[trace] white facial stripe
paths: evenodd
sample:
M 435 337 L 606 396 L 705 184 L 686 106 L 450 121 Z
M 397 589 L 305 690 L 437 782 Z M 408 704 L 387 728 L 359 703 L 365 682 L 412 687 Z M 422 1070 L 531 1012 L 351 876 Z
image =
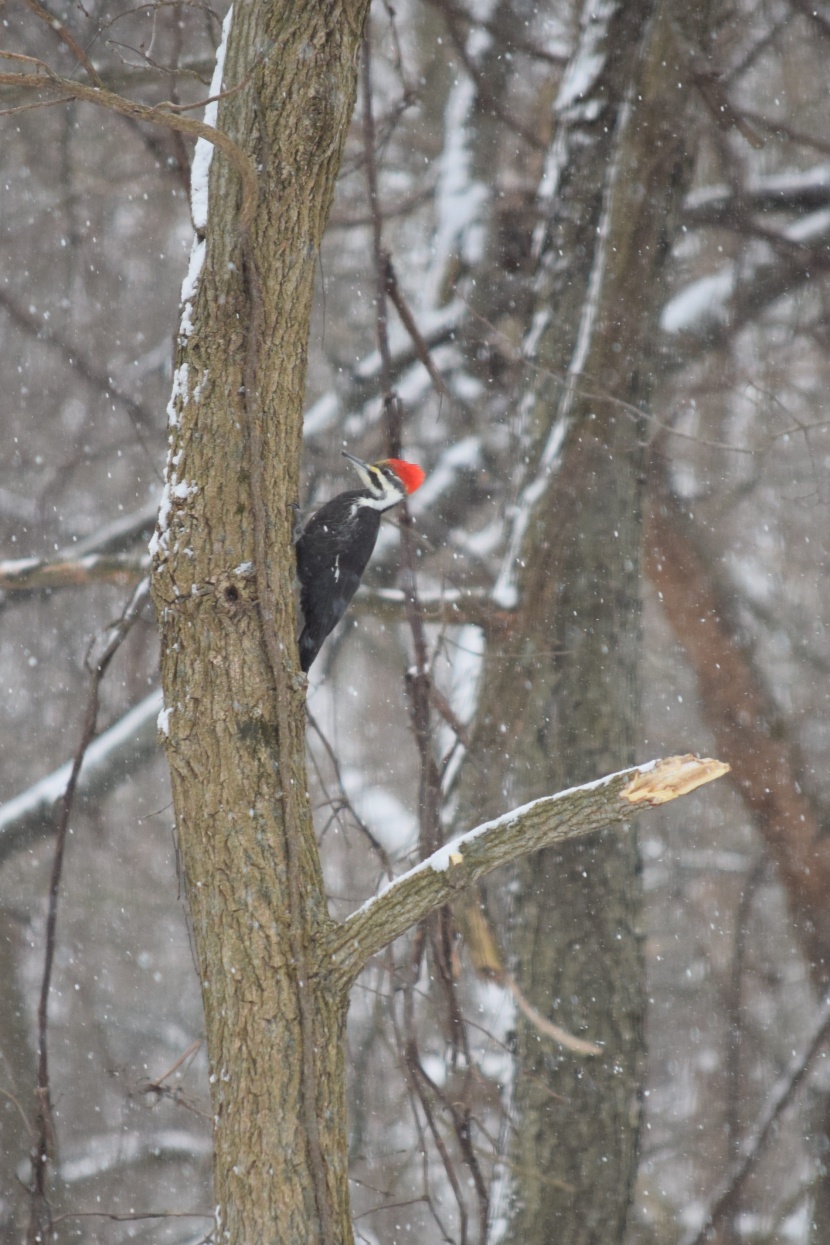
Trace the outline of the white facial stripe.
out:
M 353 509 L 360 507 L 368 508 L 380 511 L 387 509 L 401 501 L 403 498 L 403 493 L 394 493 L 390 491 L 385 496 L 379 497 L 360 497 L 353 504 Z
M 369 465 L 354 464 L 361 479 L 372 496 L 368 498 L 362 498 L 355 504 L 382 511 L 396 504 L 403 499 L 405 492 L 404 486 L 394 473 L 389 470 L 385 470 L 373 464 Z

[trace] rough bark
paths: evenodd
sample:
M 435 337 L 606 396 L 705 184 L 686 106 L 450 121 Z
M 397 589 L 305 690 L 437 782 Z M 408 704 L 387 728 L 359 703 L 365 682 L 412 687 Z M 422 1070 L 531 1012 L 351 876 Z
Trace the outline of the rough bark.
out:
M 515 549 L 520 620 L 507 648 L 487 655 L 476 753 L 480 763 L 467 776 L 461 807 L 479 817 L 631 760 L 638 731 L 639 575 L 642 426 L 630 407 L 646 398 L 661 278 L 677 207 L 690 167 L 682 67 L 669 28 L 667 5 L 586 6 L 580 55 L 598 54 L 601 67 L 583 91 L 570 99 L 566 74 L 548 173 L 553 185 L 540 267 L 535 359 L 546 369 L 526 410 L 532 505 L 526 531 Z M 632 832 L 604 841 L 549 849 L 520 866 L 512 899 L 514 972 L 529 1003 L 569 1031 L 605 1044 L 613 1056 L 586 1071 L 584 1060 L 552 1047 L 523 1019 L 519 1021 L 511 1167 L 513 1202 L 507 1240 L 601 1242 L 621 1240 L 636 1166 L 642 1050 L 643 994 L 636 839 Z
M 290 506 L 297 498 L 307 339 L 315 267 L 356 91 L 356 55 L 368 0 L 314 3 L 239 6 L 233 18 L 225 71 L 224 89 L 241 87 L 221 104 L 218 123 L 253 161 L 259 172 L 259 196 L 247 231 L 239 230 L 239 177 L 221 155 L 213 156 L 204 264 L 186 335 L 181 336 L 169 463 L 178 484 L 156 562 L 154 593 L 161 624 L 168 749 L 180 849 L 202 985 L 213 1100 L 218 1241 L 349 1242 L 342 1034 L 347 1002 L 314 963 L 315 940 L 329 923 L 306 791 L 304 748 L 304 681 L 297 677 Z

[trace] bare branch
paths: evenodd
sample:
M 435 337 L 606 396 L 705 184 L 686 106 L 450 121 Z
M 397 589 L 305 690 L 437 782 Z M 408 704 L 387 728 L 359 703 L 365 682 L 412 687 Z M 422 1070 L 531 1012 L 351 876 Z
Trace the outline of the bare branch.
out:
M 326 956 L 344 985 L 349 985 L 372 956 L 438 907 L 451 901 L 462 891 L 499 866 L 551 844 L 584 835 L 629 819 L 638 807 L 653 807 L 673 800 L 727 773 L 730 768 L 720 761 L 686 755 L 655 760 L 530 803 L 455 838 L 407 872 L 356 911 L 330 935 Z
M 77 791 L 78 797 L 91 798 L 110 790 L 140 763 L 156 751 L 156 720 L 163 705 L 161 690 L 156 689 L 98 737 L 87 750 L 79 778 Z M 71 770 L 71 762 L 67 762 L 0 807 L 0 863 L 14 851 L 54 832 L 54 807 L 65 791 Z
M 801 1050 L 794 1055 L 786 1070 L 773 1086 L 759 1114 L 753 1127 L 741 1143 L 738 1157 L 731 1166 L 718 1189 L 708 1203 L 698 1227 L 687 1232 L 681 1239 L 680 1245 L 701 1245 L 710 1239 L 710 1229 L 734 1208 L 735 1199 L 749 1173 L 756 1167 L 769 1139 L 771 1131 L 807 1074 L 819 1050 L 830 1032 L 830 995 L 824 999 L 816 1015 L 810 1033 Z
M 97 555 L 93 554 L 78 558 L 62 557 L 54 560 L 30 558 L 0 561 L 0 589 L 15 591 L 76 586 L 85 586 L 93 582 L 103 581 L 119 584 L 128 584 L 151 569 L 149 554 L 123 554 Z
M 65 849 L 71 815 L 81 770 L 96 729 L 100 700 L 100 686 L 110 662 L 138 617 L 149 595 L 149 578 L 145 578 L 134 591 L 119 620 L 110 626 L 90 644 L 85 662 L 90 678 L 90 688 L 79 742 L 62 799 L 56 826 L 54 854 L 49 886 L 43 969 L 37 1015 L 37 1074 L 35 1119 L 34 1123 L 35 1139 L 30 1152 L 32 1179 L 30 1214 L 27 1241 L 32 1245 L 42 1240 L 45 1228 L 50 1225 L 51 1213 L 47 1198 L 47 1163 L 54 1154 L 54 1132 L 48 1052 L 48 1009 L 56 946 L 57 919 Z
M 139 509 L 107 522 L 86 537 L 74 543 L 62 551 L 62 557 L 84 557 L 90 554 L 117 553 L 125 550 L 143 535 L 149 540 L 158 518 L 159 498 L 155 497 Z
M 139 103 L 107 90 L 87 86 L 56 74 L 45 62 L 0 50 L 0 57 L 35 65 L 37 71 L 30 73 L 0 73 L 0 86 L 58 94 L 101 107 L 133 119 L 162 125 L 178 132 L 205 139 L 219 149 L 240 177 L 242 185 L 242 199 L 239 215 L 240 231 L 246 231 L 252 217 L 258 194 L 258 179 L 253 163 L 235 142 L 215 127 L 200 121 L 180 115 L 175 104 L 165 102 L 150 106 Z
M 52 14 L 37 0 L 25 0 L 29 8 L 48 26 L 53 30 L 74 55 L 87 74 L 94 85 L 99 88 L 103 86 L 102 81 L 83 50 L 65 24 L 56 16 Z
M 431 357 L 428 347 L 418 327 L 417 322 L 400 288 L 390 255 L 384 252 L 382 256 L 384 267 L 384 279 L 385 291 L 395 307 L 402 323 L 411 339 L 418 358 L 428 372 L 437 391 L 447 398 L 451 396 Z

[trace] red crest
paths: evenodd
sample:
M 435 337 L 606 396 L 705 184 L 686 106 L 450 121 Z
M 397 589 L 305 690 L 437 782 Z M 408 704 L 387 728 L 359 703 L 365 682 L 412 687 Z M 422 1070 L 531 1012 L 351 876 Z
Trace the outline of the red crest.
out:
M 418 465 L 394 458 L 390 458 L 384 462 L 392 469 L 402 482 L 407 494 L 413 493 L 423 482 L 425 478 L 425 471 Z

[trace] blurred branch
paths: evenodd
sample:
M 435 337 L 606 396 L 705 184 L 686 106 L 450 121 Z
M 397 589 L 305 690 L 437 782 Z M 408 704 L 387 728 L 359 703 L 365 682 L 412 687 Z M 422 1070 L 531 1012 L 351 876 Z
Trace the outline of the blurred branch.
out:
M 470 30 L 483 29 L 509 45 L 511 51 L 515 49 L 532 59 L 563 67 L 567 62 L 571 50 L 563 41 L 557 51 L 546 49 L 539 43 L 521 38 L 519 23 L 514 23 L 514 27 L 505 33 L 504 23 L 472 14 L 460 5 L 453 4 L 450 0 L 428 0 L 432 5 L 440 10 L 448 19 L 456 23 L 465 23 Z
M 17 326 L 36 340 L 54 347 L 60 352 L 66 364 L 91 386 L 110 398 L 114 398 L 123 405 L 133 425 L 138 439 L 149 459 L 154 462 L 155 456 L 147 444 L 142 431 L 143 426 L 153 427 L 153 416 L 150 410 L 118 387 L 105 371 L 101 371 L 79 353 L 51 322 L 47 322 L 33 311 L 19 303 L 5 290 L 0 290 L 0 304 Z
M 385 292 L 393 303 L 401 321 L 411 339 L 418 358 L 428 372 L 437 391 L 449 399 L 450 394 L 430 355 L 429 349 L 419 329 L 415 318 L 400 288 L 390 255 L 384 251 L 381 256 Z
M 711 185 L 689 195 L 684 204 L 682 214 L 686 225 L 702 226 L 717 226 L 741 224 L 751 214 L 780 214 L 787 213 L 801 215 L 830 207 L 830 168 L 824 163 L 810 169 L 786 174 L 769 175 L 749 180 L 738 192 L 725 185 Z
M 484 980 L 494 982 L 510 992 L 521 1012 L 538 1031 L 574 1053 L 589 1056 L 603 1054 L 603 1047 L 587 1040 L 577 1037 L 548 1019 L 529 1002 L 512 975 L 504 966 L 504 956 L 485 913 L 480 897 L 472 893 L 460 907 L 460 922 L 466 947 L 477 975 Z
M 653 495 L 645 526 L 646 572 L 657 591 L 675 637 L 684 648 L 697 678 L 702 707 L 719 752 L 732 768 L 732 778 L 778 866 L 794 914 L 799 937 L 818 985 L 826 988 L 830 971 L 830 911 L 826 900 L 830 886 L 830 842 L 815 806 L 801 788 L 803 768 L 796 746 L 779 724 L 779 713 L 732 622 L 727 586 L 717 580 L 715 560 L 706 558 L 697 545 L 694 524 L 652 469 Z
M 82 557 L 88 554 L 99 554 L 120 552 L 140 538 L 144 533 L 149 538 L 157 522 L 159 501 L 157 497 L 138 509 L 108 522 L 89 535 L 62 551 L 62 556 Z
M 90 799 L 112 791 L 144 761 L 156 753 L 156 720 L 163 704 L 160 688 L 155 690 L 93 741 L 87 749 L 78 779 L 76 793 L 79 798 Z M 0 806 L 0 864 L 12 853 L 54 832 L 54 806 L 66 790 L 73 763 L 68 762 Z
M 60 39 L 73 54 L 84 69 L 92 82 L 98 88 L 103 88 L 103 82 L 82 49 L 64 23 L 56 16 L 52 14 L 37 0 L 25 0 L 26 4 L 38 17 L 42 21 L 57 34 Z
M 61 95 L 101 107 L 136 120 L 162 125 L 176 131 L 205 139 L 220 151 L 239 175 L 242 185 L 242 199 L 239 212 L 239 227 L 244 232 L 250 222 L 258 195 L 258 179 L 253 163 L 237 144 L 221 131 L 198 120 L 180 115 L 179 109 L 204 107 L 205 100 L 185 106 L 164 102 L 152 106 L 141 104 L 104 89 L 89 87 L 57 74 L 44 62 L 38 59 L 0 50 L 0 58 L 35 66 L 36 72 L 0 73 L 0 86 L 11 87 L 21 91 L 35 91 Z
M 687 1231 L 681 1239 L 680 1245 L 702 1245 L 711 1239 L 711 1229 L 734 1210 L 736 1199 L 747 1177 L 757 1165 L 764 1151 L 772 1130 L 808 1073 L 816 1056 L 830 1033 L 830 997 L 826 997 L 818 1010 L 809 1035 L 801 1051 L 795 1054 L 784 1073 L 772 1088 L 753 1127 L 741 1143 L 739 1156 L 731 1166 L 718 1189 L 707 1204 L 698 1228 Z
M 129 583 L 149 571 L 150 561 L 149 554 L 92 554 L 76 558 L 61 557 L 54 560 L 29 558 L 0 561 L 0 589 L 16 591 L 37 589 L 85 586 L 94 582 L 106 582 L 118 584 Z
M 451 840 L 363 905 L 331 933 L 320 961 L 331 966 L 344 984 L 350 984 L 370 958 L 434 910 L 456 898 L 459 893 L 501 865 L 549 845 L 585 835 L 630 819 L 638 807 L 652 807 L 674 800 L 727 773 L 729 767 L 720 761 L 688 755 L 659 759 L 532 802 Z
M 80 739 L 62 798 L 56 829 L 54 855 L 49 885 L 43 969 L 37 1015 L 37 1078 L 34 1128 L 35 1136 L 31 1151 L 31 1202 L 27 1239 L 28 1245 L 37 1245 L 51 1226 L 51 1210 L 47 1198 L 48 1164 L 54 1153 L 54 1128 L 48 1054 L 48 1006 L 56 947 L 57 918 L 65 849 L 70 817 L 85 756 L 95 734 L 100 701 L 100 686 L 108 667 L 149 597 L 150 582 L 147 576 L 135 589 L 119 620 L 91 642 L 85 660 L 90 679 L 90 688 Z
M 467 42 L 458 19 L 462 16 L 447 0 L 432 0 L 433 5 L 442 12 L 447 29 L 456 52 L 475 87 L 479 102 L 483 109 L 489 110 L 510 130 L 518 136 L 533 150 L 542 151 L 546 150 L 546 144 L 532 131 L 528 129 L 519 122 L 503 107 L 500 99 L 491 88 L 486 76 L 469 53 Z

